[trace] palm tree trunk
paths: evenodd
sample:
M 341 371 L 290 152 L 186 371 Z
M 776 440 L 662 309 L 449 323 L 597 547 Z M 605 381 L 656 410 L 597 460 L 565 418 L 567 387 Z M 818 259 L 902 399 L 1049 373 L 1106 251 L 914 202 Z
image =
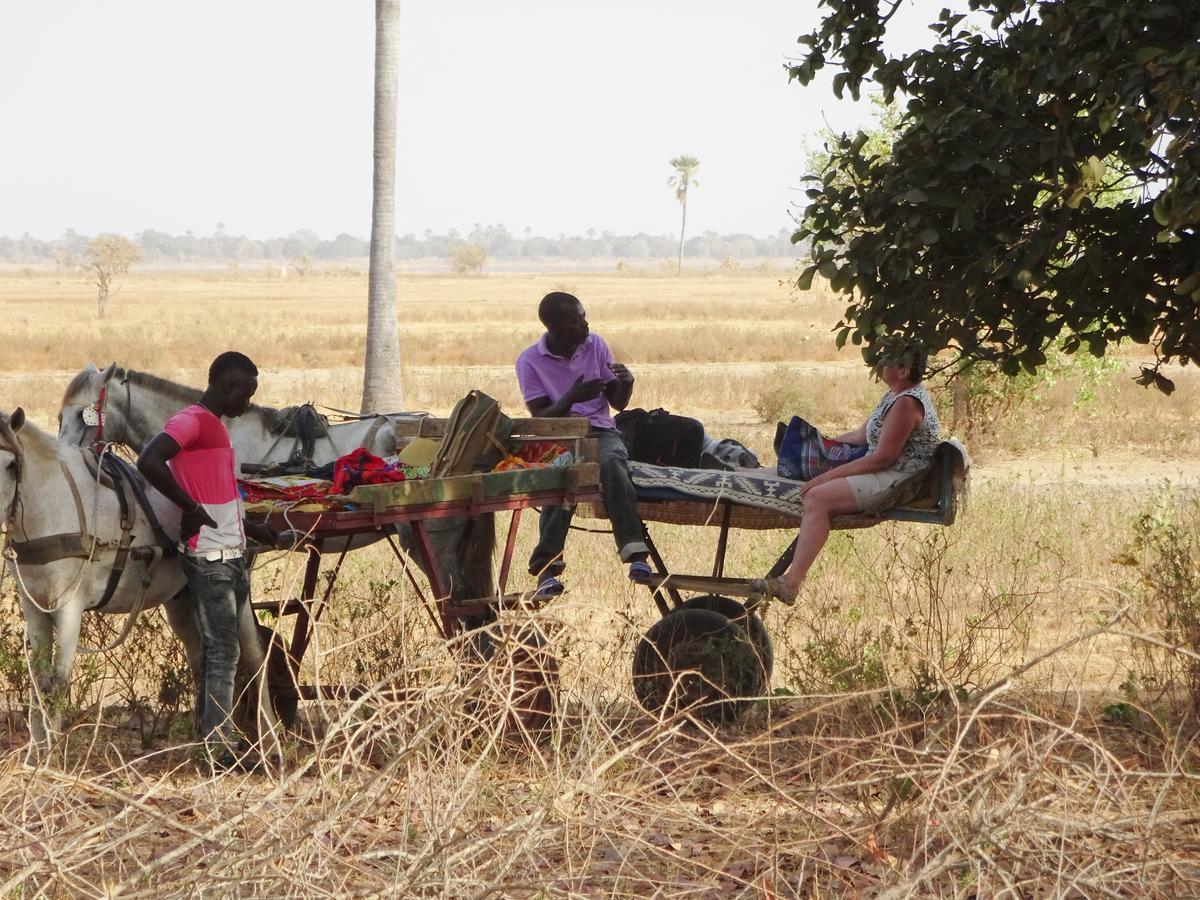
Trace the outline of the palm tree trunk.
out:
M 395 167 L 398 78 L 398 43 L 400 0 L 376 0 L 376 33 L 374 102 L 373 187 L 372 220 L 368 285 L 368 317 L 362 405 L 363 413 L 399 411 L 403 408 L 397 317 L 397 303 L 394 261 L 395 237 Z
M 682 257 L 684 245 L 684 239 L 686 228 L 686 213 L 687 197 L 685 188 L 684 196 L 682 202 L 682 211 L 681 234 L 679 245 L 677 265 L 677 277 L 681 276 L 682 264 Z

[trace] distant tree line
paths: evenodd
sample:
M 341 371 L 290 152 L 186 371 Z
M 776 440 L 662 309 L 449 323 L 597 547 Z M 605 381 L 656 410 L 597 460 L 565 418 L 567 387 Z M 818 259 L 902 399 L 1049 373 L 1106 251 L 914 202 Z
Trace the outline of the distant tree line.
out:
M 515 235 L 502 225 L 477 225 L 465 234 L 453 228 L 441 235 L 427 229 L 421 236 L 410 233 L 396 238 L 396 259 L 451 258 L 455 249 L 467 244 L 486 249 L 487 258 L 502 260 L 554 257 L 569 259 L 610 258 L 634 260 L 674 258 L 678 249 L 678 237 L 643 233 L 624 235 L 590 229 L 583 235 L 540 236 L 525 228 L 523 235 Z M 180 236 L 148 229 L 133 236 L 144 262 L 153 264 L 226 262 L 289 261 L 303 258 L 315 263 L 367 258 L 369 240 L 344 233 L 327 240 L 311 230 L 301 229 L 285 237 L 255 239 L 226 233 L 220 224 L 210 236 L 199 236 L 190 231 Z M 801 251 L 791 242 L 791 228 L 783 228 L 767 238 L 744 234 L 723 235 L 710 231 L 686 239 L 684 257 L 710 259 L 796 256 Z M 21 264 L 53 262 L 62 268 L 73 268 L 85 262 L 90 237 L 70 230 L 55 240 L 41 240 L 26 234 L 18 238 L 0 236 L 0 263 Z

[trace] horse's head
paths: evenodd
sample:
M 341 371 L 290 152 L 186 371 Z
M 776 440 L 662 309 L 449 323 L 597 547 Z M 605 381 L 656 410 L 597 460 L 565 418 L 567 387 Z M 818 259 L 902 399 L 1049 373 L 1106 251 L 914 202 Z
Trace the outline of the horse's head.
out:
M 115 362 L 102 372 L 92 362 L 73 378 L 64 394 L 59 416 L 59 439 L 65 443 L 84 446 L 101 439 L 112 442 L 122 442 L 127 429 L 119 404 L 113 402 L 109 395 L 124 374 Z
M 19 407 L 9 416 L 0 413 L 0 509 L 10 512 L 15 502 L 24 462 L 24 451 L 17 434 L 25 424 L 25 415 L 23 409 Z

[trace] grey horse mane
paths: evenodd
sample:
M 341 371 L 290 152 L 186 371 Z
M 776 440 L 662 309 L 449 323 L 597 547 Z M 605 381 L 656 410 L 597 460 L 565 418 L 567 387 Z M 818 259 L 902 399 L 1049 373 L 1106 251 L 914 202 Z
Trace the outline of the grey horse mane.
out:
M 165 396 L 182 404 L 191 404 L 197 402 L 203 394 L 201 390 L 172 381 L 149 373 L 117 367 L 109 384 L 118 384 L 127 381 L 134 385 Z M 64 394 L 62 405 L 66 405 L 76 393 L 87 386 L 96 373 L 86 368 L 73 377 Z M 262 419 L 264 427 L 270 428 L 279 420 L 280 411 L 270 407 L 251 405 L 249 412 L 256 414 Z
M 182 403 L 191 404 L 199 400 L 203 392 L 197 389 L 174 382 L 164 378 L 143 372 L 119 368 L 114 372 L 113 381 L 128 381 L 133 384 L 164 395 Z

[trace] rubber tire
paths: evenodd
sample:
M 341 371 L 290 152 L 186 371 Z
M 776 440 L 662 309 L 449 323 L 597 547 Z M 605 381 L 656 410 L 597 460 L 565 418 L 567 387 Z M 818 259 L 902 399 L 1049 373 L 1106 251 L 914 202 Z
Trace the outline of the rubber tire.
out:
M 682 608 L 673 611 L 655 623 L 637 645 L 633 660 L 634 694 L 644 709 L 654 714 L 684 714 L 713 723 L 734 721 L 753 699 L 762 695 L 768 680 L 760 657 L 743 626 L 712 610 L 696 608 Z
M 470 633 L 462 672 L 467 680 L 478 679 L 479 694 L 469 703 L 469 713 L 480 720 L 481 727 L 489 727 L 498 716 L 504 716 L 506 735 L 513 740 L 535 743 L 552 725 L 557 707 L 559 680 L 558 664 L 542 631 L 532 624 L 516 625 L 495 622 Z M 507 652 L 496 652 L 503 647 Z
M 744 605 L 736 599 L 716 594 L 708 594 L 689 598 L 679 609 L 705 609 L 722 614 L 733 622 L 746 628 L 764 669 L 766 684 L 770 684 L 774 661 L 773 644 L 765 625 L 756 613 L 747 611 Z

